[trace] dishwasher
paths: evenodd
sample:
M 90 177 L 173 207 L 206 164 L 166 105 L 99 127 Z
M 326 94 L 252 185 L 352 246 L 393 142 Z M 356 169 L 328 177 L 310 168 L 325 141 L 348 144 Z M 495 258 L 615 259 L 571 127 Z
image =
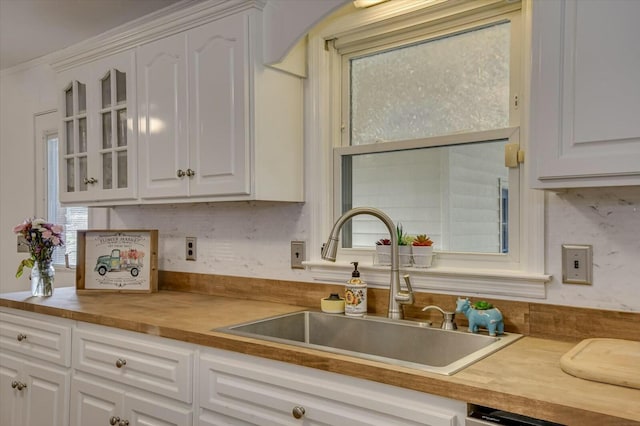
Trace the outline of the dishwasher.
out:
M 514 426 L 566 426 L 560 424 L 504 411 L 483 406 L 469 404 L 468 409 L 468 415 L 465 421 L 465 426 L 493 426 L 497 425 Z

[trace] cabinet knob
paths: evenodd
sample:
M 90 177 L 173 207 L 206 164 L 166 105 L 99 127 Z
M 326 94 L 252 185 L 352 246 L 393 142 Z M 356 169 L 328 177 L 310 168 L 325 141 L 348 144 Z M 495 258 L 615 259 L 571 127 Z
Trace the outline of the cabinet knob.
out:
M 126 365 L 126 360 L 121 358 L 117 360 L 115 364 L 117 368 L 121 368 Z
M 24 383 L 16 381 L 12 381 L 11 386 L 11 387 L 20 391 L 27 387 L 28 386 Z
M 115 416 L 111 416 L 109 420 L 109 424 L 113 426 L 117 425 L 120 421 L 120 418 Z
M 176 175 L 177 173 L 177 177 L 180 178 L 184 177 L 186 174 L 182 169 L 178 169 Z
M 195 171 L 189 168 L 186 172 L 186 176 L 191 177 L 195 176 Z
M 84 183 L 87 184 L 93 184 L 97 183 L 97 179 L 96 179 L 92 177 L 90 178 L 84 178 Z
M 292 414 L 294 418 L 298 419 L 302 418 L 305 414 L 305 410 L 304 407 L 300 406 L 295 406 L 292 411 Z
M 20 342 L 26 339 L 27 339 L 27 335 L 22 333 L 19 333 L 16 338 Z
M 121 420 L 118 425 L 119 426 L 127 426 L 129 425 L 129 421 L 127 420 Z

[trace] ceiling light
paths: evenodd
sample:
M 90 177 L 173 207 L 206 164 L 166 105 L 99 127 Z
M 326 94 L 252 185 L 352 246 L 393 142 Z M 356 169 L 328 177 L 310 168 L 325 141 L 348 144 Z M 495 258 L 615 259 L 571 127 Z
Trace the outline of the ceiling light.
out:
M 356 8 L 364 8 L 369 7 L 386 1 L 388 0 L 353 0 L 353 3 Z

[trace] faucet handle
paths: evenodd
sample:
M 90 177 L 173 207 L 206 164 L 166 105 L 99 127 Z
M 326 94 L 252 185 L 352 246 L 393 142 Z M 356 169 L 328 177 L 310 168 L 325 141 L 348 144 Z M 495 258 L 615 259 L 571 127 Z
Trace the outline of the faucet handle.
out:
M 407 291 L 400 290 L 394 297 L 397 302 L 401 304 L 408 304 L 410 305 L 414 303 L 414 293 L 411 284 L 410 280 L 410 276 L 408 274 L 403 276 L 407 287 Z
M 423 312 L 432 309 L 437 310 L 441 312 L 443 316 L 443 321 L 440 328 L 447 330 L 457 330 L 457 325 L 455 322 L 455 312 L 449 311 L 445 311 L 438 306 L 433 305 L 429 305 L 422 309 Z

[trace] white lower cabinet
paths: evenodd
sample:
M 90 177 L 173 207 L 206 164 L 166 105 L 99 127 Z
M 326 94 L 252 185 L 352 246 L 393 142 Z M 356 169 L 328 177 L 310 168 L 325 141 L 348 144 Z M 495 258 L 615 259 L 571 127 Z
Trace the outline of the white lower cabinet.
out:
M 199 359 L 199 393 L 196 425 L 203 426 L 240 425 L 299 425 L 380 426 L 399 425 L 462 426 L 466 413 L 466 403 L 341 375 L 240 354 L 207 348 L 202 350 Z
M 71 425 L 76 426 L 100 425 L 137 426 L 189 426 L 193 424 L 193 412 L 190 404 L 179 403 L 162 397 L 88 375 L 78 374 L 73 377 L 71 388 Z
M 66 426 L 69 422 L 70 353 L 71 349 L 71 331 L 73 322 L 4 308 L 0 314 L 0 426 Z
M 99 425 L 138 426 L 191 426 L 193 422 L 193 381 L 194 349 L 189 345 L 163 338 L 86 324 L 78 324 L 73 337 L 73 362 L 74 374 L 71 387 L 71 426 Z
M 300 366 L 123 330 L 2 308 L 0 318 L 0 426 L 220 426 L 224 425 L 291 426 L 462 426 L 466 415 L 466 403 L 397 387 Z

